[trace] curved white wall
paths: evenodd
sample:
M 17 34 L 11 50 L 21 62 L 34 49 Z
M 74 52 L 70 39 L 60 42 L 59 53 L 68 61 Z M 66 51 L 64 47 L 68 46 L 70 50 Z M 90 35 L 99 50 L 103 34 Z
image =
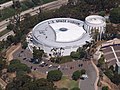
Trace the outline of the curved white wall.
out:
M 100 34 L 105 32 L 106 22 L 105 23 L 105 18 L 101 16 L 95 15 L 91 15 L 85 18 L 85 20 L 84 29 L 90 34 L 91 33 L 91 29 L 97 29 L 100 31 L 97 31 L 101 33 Z

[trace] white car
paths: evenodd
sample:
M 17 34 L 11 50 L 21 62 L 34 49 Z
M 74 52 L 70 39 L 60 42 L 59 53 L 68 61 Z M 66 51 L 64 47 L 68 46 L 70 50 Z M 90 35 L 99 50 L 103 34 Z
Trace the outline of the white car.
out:
M 48 71 L 46 71 L 46 74 L 48 74 Z
M 88 75 L 87 74 L 83 74 L 81 77 L 85 79 L 89 78 L 88 77 Z
M 46 62 L 43 61 L 39 64 L 44 64 Z
M 52 66 L 50 63 L 49 68 L 53 66 L 53 64 Z

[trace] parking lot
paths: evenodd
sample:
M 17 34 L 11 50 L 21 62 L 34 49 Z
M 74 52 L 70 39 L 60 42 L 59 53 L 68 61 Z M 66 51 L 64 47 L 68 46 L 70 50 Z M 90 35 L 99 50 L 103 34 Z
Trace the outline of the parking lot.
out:
M 46 73 L 51 70 L 55 70 L 58 69 L 62 71 L 64 75 L 71 75 L 74 71 L 82 69 L 86 67 L 87 63 L 89 63 L 89 61 L 84 61 L 80 60 L 66 63 L 64 64 L 59 64 L 61 65 L 54 63 L 52 63 L 49 59 L 43 58 L 43 60 L 38 64 L 36 64 L 30 60 L 34 59 L 33 58 L 32 54 L 28 49 L 24 50 L 20 48 L 20 49 L 13 54 L 14 58 L 14 59 L 18 59 L 23 63 L 27 64 L 31 69 L 31 70 L 35 70 L 39 71 L 43 73 Z

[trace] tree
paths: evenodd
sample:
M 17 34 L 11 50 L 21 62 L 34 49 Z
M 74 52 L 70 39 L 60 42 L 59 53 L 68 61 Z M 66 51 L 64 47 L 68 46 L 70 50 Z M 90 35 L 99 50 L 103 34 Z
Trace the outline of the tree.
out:
M 103 85 L 102 90 L 108 90 L 108 86 L 104 86 Z
M 31 82 L 31 77 L 26 75 L 25 76 L 17 77 L 15 77 L 11 83 L 7 84 L 6 89 L 6 90 L 23 90 L 22 87 L 26 84 Z M 20 88 L 21 88 L 22 89 L 20 89 Z
M 8 72 L 13 72 L 17 71 L 15 72 L 23 71 L 27 73 L 31 72 L 30 68 L 25 64 L 22 63 L 18 60 L 15 61 L 14 59 L 13 62 L 12 60 L 7 68 Z
M 44 50 L 40 49 L 41 48 L 37 49 L 36 47 L 33 47 L 33 58 L 35 59 L 42 60 L 42 57 L 44 53 Z
M 32 0 L 32 1 L 35 5 L 39 5 L 43 2 L 40 0 Z
M 101 55 L 101 57 L 98 61 L 98 65 L 96 66 L 101 67 L 105 64 L 104 58 L 105 59 L 103 55 Z
M 13 2 L 13 8 L 17 9 L 21 7 L 20 1 L 18 0 L 12 0 Z
M 10 61 L 10 64 L 17 64 L 21 63 L 20 60 L 16 59 L 14 59 Z
M 80 88 L 76 87 L 75 87 L 70 90 L 80 90 Z
M 81 74 L 82 73 L 78 70 L 74 72 L 73 71 L 72 78 L 74 80 L 78 80 L 80 78 Z
M 13 30 L 14 26 L 14 25 L 10 23 L 10 24 L 7 25 L 7 29 L 9 30 Z
M 63 73 L 59 70 L 51 70 L 53 71 L 49 71 L 47 75 L 47 79 L 50 81 L 57 81 L 61 80 Z
M 120 84 L 120 75 L 116 72 L 115 72 L 113 77 L 110 78 L 112 82 L 118 85 Z
M 114 23 L 120 23 L 120 7 L 116 8 L 115 8 L 110 11 L 110 17 L 109 17 L 111 22 Z
M 114 75 L 113 71 L 109 69 L 108 69 L 104 72 L 105 74 L 108 78 L 112 79 Z
M 7 83 L 6 90 L 56 90 L 56 89 L 53 82 L 49 82 L 48 80 L 43 78 L 39 79 L 35 80 L 37 79 L 33 80 L 30 76 L 25 75 L 20 77 L 15 77 L 12 82 L 11 81 L 8 85 Z
M 7 41 L 6 41 L 10 46 L 13 42 L 14 44 L 14 36 L 13 35 L 9 35 L 7 38 Z
M 26 49 L 28 47 L 28 43 L 25 41 L 23 41 L 22 44 L 22 49 Z
M 74 52 L 74 51 L 70 53 L 70 56 L 75 59 L 79 59 L 80 57 L 79 52 Z
M 1 58 L 0 59 L 0 71 L 6 67 L 6 61 Z
M 86 73 L 86 71 L 87 70 L 83 69 L 79 72 L 81 72 L 81 75 Z

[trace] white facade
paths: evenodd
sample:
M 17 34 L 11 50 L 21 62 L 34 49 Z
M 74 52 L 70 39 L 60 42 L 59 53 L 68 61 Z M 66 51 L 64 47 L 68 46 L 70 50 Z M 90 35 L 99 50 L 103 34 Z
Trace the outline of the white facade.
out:
M 93 27 L 93 29 L 95 28 L 99 30 L 100 34 L 105 32 L 104 29 L 105 25 L 106 27 L 105 19 L 103 17 L 95 15 L 90 16 L 86 17 L 85 22 L 76 19 L 68 18 L 55 18 L 46 20 L 41 22 L 37 24 L 29 34 L 27 38 L 28 43 L 29 42 L 28 46 L 31 51 L 32 51 L 32 47 L 34 47 L 34 46 L 38 48 L 40 47 L 42 49 L 49 55 L 49 54 L 53 54 L 52 48 L 57 49 L 56 51 L 62 55 L 70 55 L 71 52 L 76 50 L 83 45 L 86 44 L 86 41 L 91 41 L 92 39 L 90 34 Z M 62 50 L 60 49 L 63 48 Z
M 100 36 L 101 38 L 101 34 L 104 33 L 105 33 L 106 22 L 104 17 L 96 15 L 91 15 L 85 18 L 84 30 L 85 29 L 90 35 L 93 31 L 94 33 L 94 30 L 98 30 L 99 34 L 100 32 Z
M 35 47 L 40 47 L 42 49 L 49 55 L 49 54 L 53 54 L 54 51 L 52 51 L 53 48 L 58 50 L 55 50 L 62 55 L 71 55 L 69 54 L 73 51 L 75 51 L 79 48 L 77 47 L 80 47 L 85 44 L 86 44 L 86 41 L 91 41 L 92 39 L 88 33 L 87 34 L 83 27 L 84 26 L 84 22 L 82 21 L 70 18 L 52 18 L 54 19 L 49 19 L 42 22 L 41 22 L 35 26 L 28 36 L 27 39 L 28 43 L 29 42 L 28 46 L 31 51 L 32 51 L 32 47 L 37 46 Z M 63 48 L 62 50 L 60 49 Z

